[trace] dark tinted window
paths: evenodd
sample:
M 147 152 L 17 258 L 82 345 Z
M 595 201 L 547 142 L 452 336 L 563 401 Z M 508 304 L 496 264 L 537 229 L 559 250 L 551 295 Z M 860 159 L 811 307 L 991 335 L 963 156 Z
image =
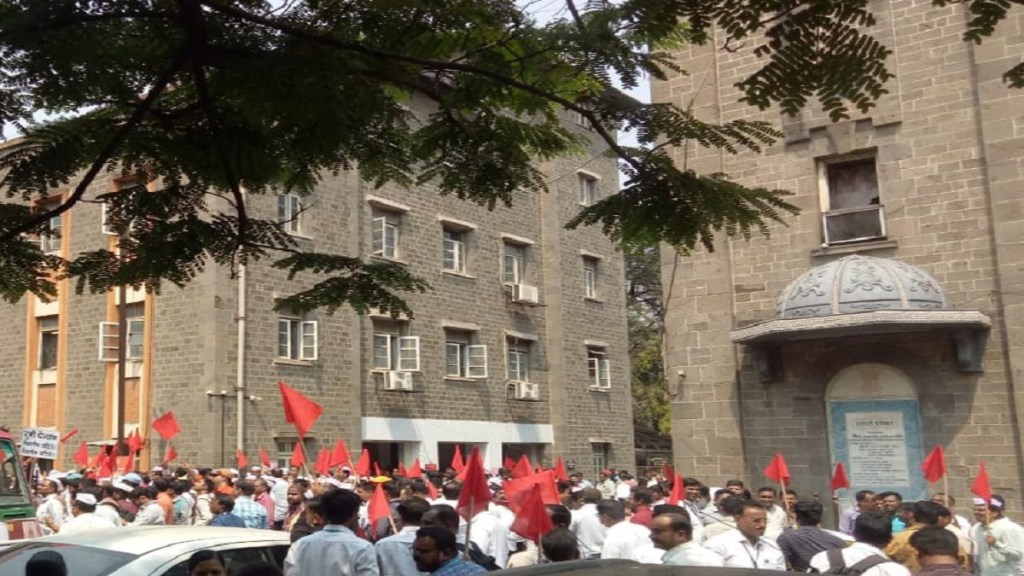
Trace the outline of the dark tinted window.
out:
M 241 568 L 250 563 L 270 561 L 273 558 L 264 551 L 268 549 L 262 548 L 247 548 L 223 549 L 217 550 L 224 560 L 229 573 L 237 573 Z M 162 574 L 162 576 L 188 576 L 187 560 L 181 562 Z M 283 565 L 283 555 L 282 560 L 278 565 Z
M 25 565 L 35 553 L 45 550 L 52 550 L 60 553 L 73 576 L 105 576 L 135 559 L 137 555 L 110 551 L 104 549 L 66 544 L 35 542 L 25 542 L 0 551 L 0 575 L 19 575 L 25 573 Z

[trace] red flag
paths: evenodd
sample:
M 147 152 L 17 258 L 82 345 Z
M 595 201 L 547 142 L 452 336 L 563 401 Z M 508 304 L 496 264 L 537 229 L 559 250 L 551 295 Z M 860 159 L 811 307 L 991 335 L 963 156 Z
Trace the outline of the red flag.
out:
M 121 473 L 126 474 L 134 470 L 136 452 L 133 450 L 129 450 L 129 454 L 125 459 L 123 468 Z
M 64 443 L 68 440 L 74 436 L 79 433 L 79 429 L 75 428 L 70 431 L 64 435 L 60 438 L 60 443 Z
M 326 476 L 330 474 L 330 460 L 332 456 L 332 451 L 325 449 L 321 449 L 318 453 L 317 459 L 315 465 L 315 471 L 319 474 Z
M 527 456 L 523 454 L 510 473 L 513 478 L 523 478 L 531 475 L 533 472 L 532 466 Z
M 461 451 L 460 445 L 456 444 L 454 454 L 451 463 L 451 467 L 457 472 L 462 472 L 465 468 L 465 463 Z
M 560 455 L 556 460 L 554 471 L 555 477 L 557 481 L 564 481 L 568 479 L 568 477 L 563 459 Z
M 144 442 L 137 428 L 127 437 L 126 441 L 129 451 L 137 453 L 142 447 Z
M 369 477 L 371 470 L 371 460 L 368 449 L 364 448 L 361 453 L 360 457 L 355 466 L 354 470 L 359 477 Z
M 674 478 L 675 474 L 673 467 L 667 462 L 663 463 L 662 476 L 666 479 L 670 479 Z
M 168 444 L 162 465 L 166 465 L 176 459 L 178 455 L 176 449 L 170 444 Z
M 367 510 L 367 514 L 371 527 L 376 527 L 378 520 L 386 519 L 390 517 L 391 513 L 390 505 L 387 497 L 384 492 L 382 483 L 376 483 L 374 492 L 368 504 Z
M 986 467 L 984 462 L 979 462 L 979 470 L 977 475 L 971 486 L 971 492 L 980 498 L 984 499 L 988 503 L 990 504 L 992 499 L 992 490 Z
M 525 505 L 525 500 L 536 486 L 540 488 L 540 494 L 543 504 L 550 504 L 554 505 L 561 504 L 555 482 L 553 471 L 549 470 L 522 478 L 505 480 L 502 485 L 509 507 L 515 515 L 519 515 L 521 510 Z
M 785 485 L 790 483 L 791 476 L 784 458 L 781 453 L 777 453 L 769 465 L 763 471 L 764 475 L 777 483 Z
M 101 447 L 94 460 L 93 459 L 92 467 L 98 470 L 100 469 L 104 461 L 106 447 Z M 103 475 L 99 477 L 104 477 Z
M 427 485 L 428 493 L 432 501 L 438 499 L 438 494 L 435 486 L 433 482 L 428 480 Z
M 502 467 L 511 472 L 515 466 L 515 462 L 509 456 L 504 457 Z
M 294 424 L 300 437 L 304 437 L 323 411 L 322 407 L 299 392 L 291 388 L 279 380 L 278 385 L 282 398 L 284 410 L 284 417 L 286 422 Z
M 261 447 L 260 450 L 260 457 L 261 463 L 264 468 L 271 468 L 271 461 L 269 455 L 265 449 Z
M 399 476 L 404 478 L 408 478 L 409 477 L 408 472 L 405 467 L 403 463 L 399 463 Z
M 529 540 L 538 541 L 542 535 L 553 529 L 553 525 L 542 497 L 540 485 L 535 484 L 528 492 L 523 500 L 520 510 L 516 513 L 516 517 L 511 527 L 512 531 Z
M 477 513 L 487 509 L 487 505 L 491 500 L 491 493 L 486 480 L 478 447 L 474 447 L 468 461 L 465 465 L 466 473 L 463 483 L 458 503 L 456 507 L 460 515 L 468 520 Z
M 115 444 L 108 453 L 107 458 L 107 465 L 110 469 L 111 473 L 115 472 L 119 469 L 118 454 L 120 450 L 120 444 Z
M 290 463 L 291 465 L 297 467 L 302 467 L 305 463 L 305 457 L 301 441 L 299 442 L 295 442 L 292 455 L 291 454 Z
M 422 477 L 422 472 L 419 459 L 416 458 L 408 470 L 408 474 L 410 478 L 418 478 Z
M 382 476 L 382 473 L 378 463 L 374 461 L 373 465 L 375 476 Z
M 842 462 L 838 462 L 836 465 L 835 470 L 830 483 L 831 491 L 835 492 L 836 491 L 843 488 L 850 489 L 850 483 L 846 473 L 845 468 Z
M 177 421 L 172 411 L 169 411 L 152 422 L 152 429 L 157 431 L 160 436 L 165 440 L 170 440 L 181 431 Z
M 677 505 L 685 499 L 684 484 L 683 479 L 680 475 L 675 474 L 672 487 L 666 503 L 669 504 Z
M 239 470 L 243 470 L 247 467 L 248 463 L 247 457 L 244 452 L 241 448 L 236 448 L 236 457 L 237 465 Z
M 946 461 L 944 451 L 941 445 L 936 445 L 934 449 L 926 456 L 922 462 L 921 466 L 925 479 L 930 483 L 935 483 L 945 475 L 947 471 Z
M 89 460 L 88 447 L 86 442 L 82 441 L 80 445 L 73 458 L 73 461 L 81 467 L 84 468 L 89 466 Z
M 351 466 L 351 458 L 349 452 L 343 439 L 339 439 L 331 457 L 330 466 L 343 466 L 347 465 Z

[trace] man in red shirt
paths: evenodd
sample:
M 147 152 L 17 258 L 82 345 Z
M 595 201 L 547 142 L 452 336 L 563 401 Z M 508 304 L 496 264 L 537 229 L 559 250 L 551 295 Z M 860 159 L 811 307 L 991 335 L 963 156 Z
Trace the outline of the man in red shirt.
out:
M 632 489 L 631 498 L 630 502 L 633 512 L 630 522 L 649 528 L 652 520 L 652 512 L 650 507 L 653 502 L 653 494 L 646 488 L 638 486 Z

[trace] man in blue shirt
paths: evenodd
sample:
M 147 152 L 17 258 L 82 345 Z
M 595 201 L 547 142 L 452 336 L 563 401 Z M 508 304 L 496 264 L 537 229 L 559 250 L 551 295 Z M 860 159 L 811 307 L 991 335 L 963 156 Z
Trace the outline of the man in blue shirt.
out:
M 255 491 L 255 483 L 249 480 L 240 480 L 235 483 L 235 501 L 234 514 L 241 518 L 244 522 L 246 527 L 261 529 L 269 529 L 268 515 L 266 508 L 262 505 L 256 502 L 253 498 Z
M 234 506 L 234 501 L 229 495 L 221 494 L 216 494 L 210 501 L 210 510 L 214 515 L 209 524 L 211 526 L 246 527 L 244 520 L 238 516 L 232 513 Z
M 428 572 L 433 576 L 464 576 L 484 572 L 484 568 L 474 563 L 465 562 L 459 556 L 454 534 L 442 527 L 426 527 L 418 529 L 412 548 L 413 558 L 419 571 Z

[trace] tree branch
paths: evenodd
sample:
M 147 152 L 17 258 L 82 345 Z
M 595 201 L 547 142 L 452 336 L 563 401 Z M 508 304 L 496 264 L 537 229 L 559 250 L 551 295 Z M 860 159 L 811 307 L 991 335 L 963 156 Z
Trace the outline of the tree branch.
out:
M 146 96 L 128 119 L 118 130 L 99 154 L 67 200 L 55 208 L 38 214 L 19 225 L 0 234 L 0 243 L 6 242 L 32 230 L 50 219 L 71 209 L 82 197 L 95 178 L 106 165 L 123 141 L 138 124 L 162 95 L 173 78 L 186 63 L 185 50 L 183 49 L 160 76 L 156 80 Z
M 397 61 L 421 66 L 426 69 L 437 71 L 455 71 L 482 76 L 558 104 L 566 109 L 579 113 L 590 122 L 594 130 L 618 157 L 639 172 L 643 172 L 643 166 L 623 149 L 602 124 L 598 115 L 585 106 L 532 85 L 493 71 L 466 64 L 439 61 L 374 49 L 357 43 L 346 42 L 318 34 L 270 19 L 255 15 L 234 7 L 225 5 L 216 0 L 198 0 L 204 5 L 211 9 L 252 23 L 271 28 L 280 32 L 328 46 L 369 56 L 383 60 Z

